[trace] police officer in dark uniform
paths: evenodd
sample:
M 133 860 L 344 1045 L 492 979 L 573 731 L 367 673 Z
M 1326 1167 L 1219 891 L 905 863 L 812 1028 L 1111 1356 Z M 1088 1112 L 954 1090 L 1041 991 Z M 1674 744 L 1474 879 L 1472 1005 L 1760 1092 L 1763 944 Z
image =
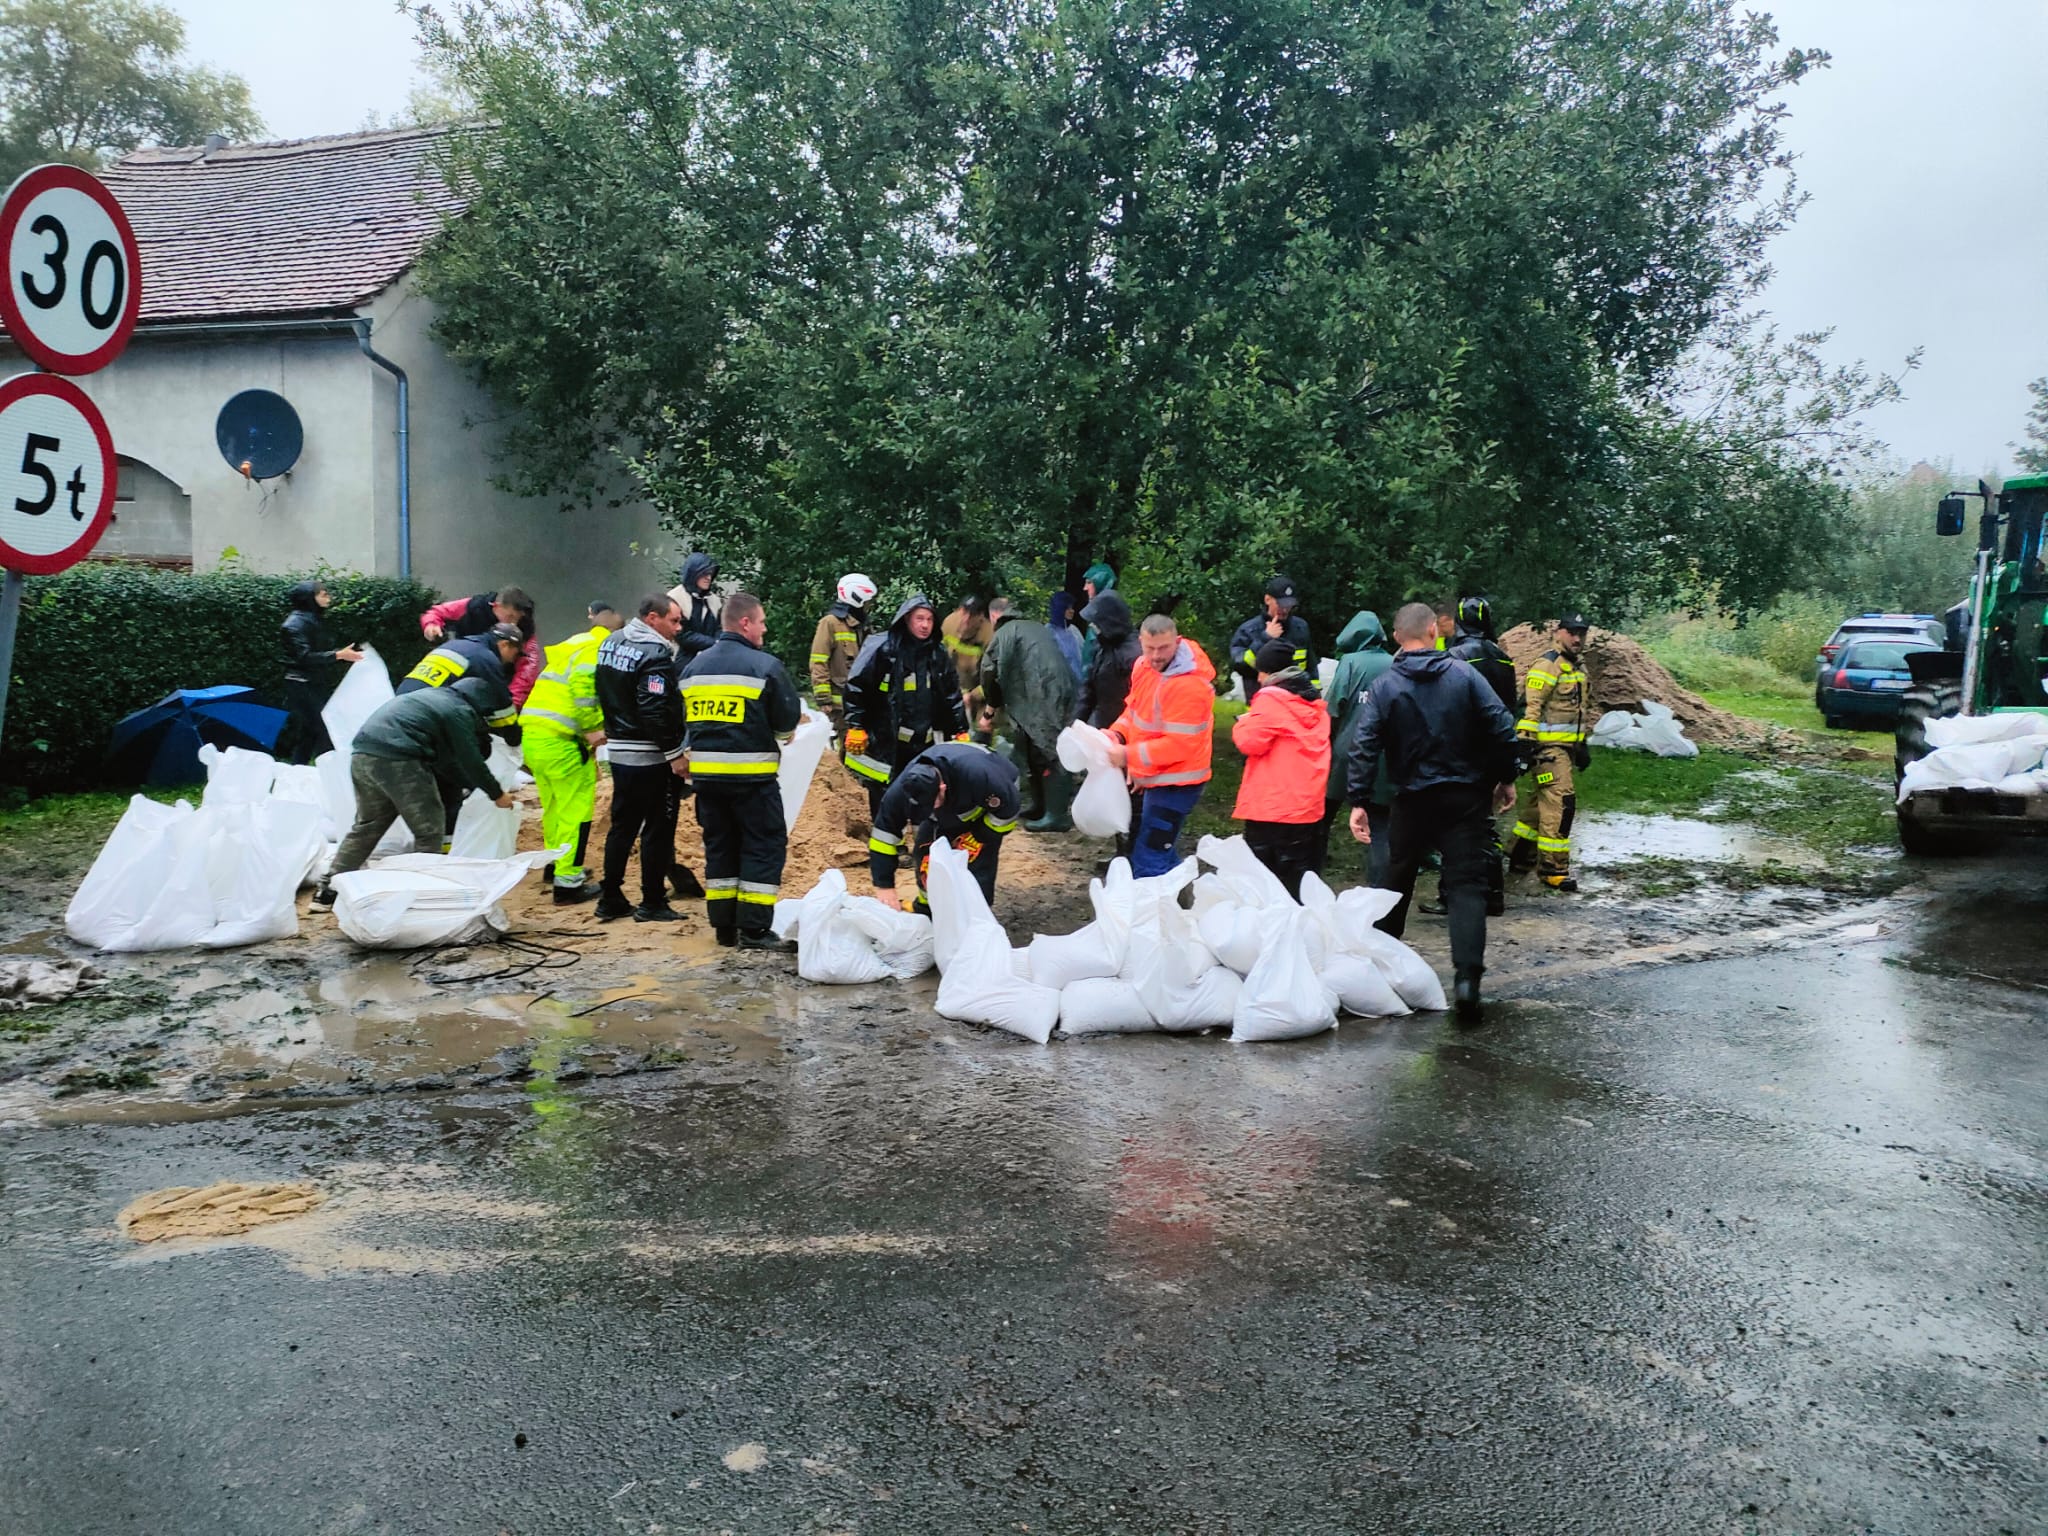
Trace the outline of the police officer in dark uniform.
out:
M 1314 680 L 1317 670 L 1310 652 L 1310 634 L 1306 621 L 1298 614 L 1299 594 L 1291 576 L 1276 574 L 1265 588 L 1261 612 L 1246 620 L 1234 633 L 1231 641 L 1230 666 L 1241 680 L 1247 703 L 1261 687 L 1256 662 L 1258 648 L 1270 640 L 1283 640 L 1292 647 L 1293 663 Z
M 685 746 L 705 848 L 704 882 L 709 917 L 720 945 L 787 952 L 796 946 L 773 935 L 771 925 L 787 854 L 787 831 L 779 786 L 780 742 L 795 731 L 802 713 L 797 690 L 780 662 L 762 649 L 767 621 L 759 598 L 738 591 L 723 600 L 719 638 L 684 667 L 680 681 L 687 730 Z
M 916 895 L 913 911 L 929 912 L 926 896 L 930 847 L 941 836 L 968 857 L 969 867 L 986 898 L 993 904 L 1002 838 L 1015 829 L 1020 815 L 1019 778 L 1015 764 L 986 747 L 972 743 L 945 743 L 928 748 L 898 774 L 880 800 L 869 836 L 870 874 L 876 897 L 896 907 L 895 877 L 906 829 L 914 830 Z

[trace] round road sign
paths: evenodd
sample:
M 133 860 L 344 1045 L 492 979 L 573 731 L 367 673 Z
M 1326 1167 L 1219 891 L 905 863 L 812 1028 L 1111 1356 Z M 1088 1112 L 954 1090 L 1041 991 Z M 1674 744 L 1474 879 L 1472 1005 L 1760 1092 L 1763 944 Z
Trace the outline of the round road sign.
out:
M 0 320 L 26 355 L 46 369 L 73 376 L 91 373 L 111 363 L 126 346 L 137 322 L 141 298 L 140 258 L 134 232 L 114 195 L 90 173 L 67 165 L 45 165 L 23 173 L 0 202 L 0 256 L 7 263 L 0 289 Z
M 54 375 L 24 374 L 0 382 L 0 567 L 36 574 L 52 574 L 69 568 L 93 550 L 111 520 L 118 470 L 111 436 L 100 411 L 76 384 Z

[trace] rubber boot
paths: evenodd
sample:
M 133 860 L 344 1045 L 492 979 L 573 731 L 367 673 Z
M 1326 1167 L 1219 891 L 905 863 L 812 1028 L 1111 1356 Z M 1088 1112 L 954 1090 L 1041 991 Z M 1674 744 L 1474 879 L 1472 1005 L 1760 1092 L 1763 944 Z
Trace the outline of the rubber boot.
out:
M 1480 993 L 1480 986 L 1483 967 L 1459 967 L 1454 976 L 1453 1005 L 1456 1019 L 1462 1024 L 1476 1024 L 1482 1021 L 1483 1011 Z
M 1020 792 L 1019 818 L 1030 831 L 1031 823 L 1047 815 L 1045 779 L 1032 771 L 1024 753 L 1014 748 L 1004 754 L 1018 771 Z
M 1044 779 L 1044 808 L 1042 816 L 1024 822 L 1024 830 L 1035 833 L 1062 833 L 1073 831 L 1071 808 L 1076 789 L 1073 777 L 1062 767 L 1054 767 Z

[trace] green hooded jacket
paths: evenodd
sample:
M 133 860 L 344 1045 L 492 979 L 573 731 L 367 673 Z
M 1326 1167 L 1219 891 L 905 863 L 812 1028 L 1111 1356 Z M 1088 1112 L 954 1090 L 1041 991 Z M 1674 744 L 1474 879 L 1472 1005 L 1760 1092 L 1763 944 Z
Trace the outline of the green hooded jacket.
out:
M 1333 764 L 1348 759 L 1351 731 L 1356 720 L 1359 698 L 1372 680 L 1393 667 L 1394 658 L 1386 646 L 1386 632 L 1377 614 L 1367 610 L 1357 611 L 1337 638 L 1337 666 L 1324 698 L 1332 714 L 1331 750 Z M 1383 759 L 1374 792 L 1374 802 L 1384 804 L 1392 799 Z M 1332 774 L 1331 785 L 1341 788 L 1341 774 Z
M 1086 569 L 1083 578 L 1084 582 L 1094 582 L 1097 596 L 1115 589 L 1116 571 L 1106 563 L 1099 562 Z M 1083 636 L 1081 675 L 1086 676 L 1091 669 L 1097 646 L 1095 630 L 1091 624 Z
M 981 687 L 985 703 L 1004 712 L 1014 728 L 1043 750 L 1051 751 L 1062 728 L 1073 718 L 1079 686 L 1047 623 L 1004 615 L 983 654 L 981 664 Z

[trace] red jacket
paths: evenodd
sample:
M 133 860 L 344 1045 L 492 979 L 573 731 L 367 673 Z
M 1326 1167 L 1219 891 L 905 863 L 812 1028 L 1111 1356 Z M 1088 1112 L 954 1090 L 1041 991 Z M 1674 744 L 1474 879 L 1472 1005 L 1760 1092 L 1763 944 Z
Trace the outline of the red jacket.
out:
M 423 632 L 429 625 L 441 627 L 448 635 L 468 635 L 481 633 L 497 621 L 487 593 L 473 597 L 453 599 L 436 604 L 419 617 Z M 543 656 L 536 632 L 525 633 L 520 655 L 511 670 L 509 688 L 516 707 L 523 707 L 542 669 Z
M 1297 680 L 1290 678 L 1261 687 L 1233 726 L 1233 741 L 1247 761 L 1233 816 L 1243 820 L 1295 824 L 1319 821 L 1325 812 L 1325 789 L 1330 767 L 1330 715 L 1320 699 L 1312 696 L 1312 685 L 1300 679 L 1301 693 L 1289 684 Z
M 1184 637 L 1166 672 L 1162 673 L 1140 655 L 1134 664 L 1124 712 L 1109 730 L 1128 745 L 1126 772 L 1134 789 L 1206 783 L 1210 779 L 1215 669 L 1200 647 Z

